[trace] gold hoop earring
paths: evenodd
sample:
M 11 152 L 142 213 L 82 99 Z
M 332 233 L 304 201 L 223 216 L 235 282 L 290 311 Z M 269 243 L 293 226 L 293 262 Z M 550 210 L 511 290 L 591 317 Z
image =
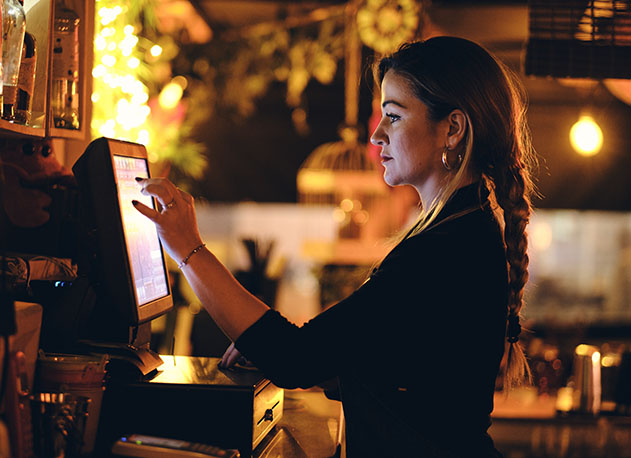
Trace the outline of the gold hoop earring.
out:
M 457 164 L 455 164 L 455 166 L 450 165 L 448 159 L 448 153 L 450 150 L 446 145 L 443 150 L 442 157 L 441 156 L 442 163 L 446 170 L 448 171 L 457 170 L 460 166 L 462 164 L 463 156 L 462 154 L 458 154 L 457 159 Z

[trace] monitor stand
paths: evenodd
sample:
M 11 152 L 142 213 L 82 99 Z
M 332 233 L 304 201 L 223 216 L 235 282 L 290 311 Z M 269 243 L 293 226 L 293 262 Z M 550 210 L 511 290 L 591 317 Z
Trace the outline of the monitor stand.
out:
M 133 377 L 136 375 L 144 377 L 150 374 L 163 364 L 162 358 L 155 352 L 148 348 L 133 346 L 135 345 L 112 342 L 80 341 L 84 351 L 92 353 L 105 354 L 109 355 L 108 372 L 115 376 Z
M 115 377 L 139 379 L 143 378 L 153 373 L 157 368 L 163 364 L 163 360 L 156 352 L 152 351 L 149 347 L 151 332 L 150 322 L 146 322 L 138 326 L 134 332 L 130 331 L 129 343 L 110 341 L 81 340 L 79 343 L 83 351 L 92 353 L 105 354 L 109 355 L 109 362 L 107 367 L 108 373 Z

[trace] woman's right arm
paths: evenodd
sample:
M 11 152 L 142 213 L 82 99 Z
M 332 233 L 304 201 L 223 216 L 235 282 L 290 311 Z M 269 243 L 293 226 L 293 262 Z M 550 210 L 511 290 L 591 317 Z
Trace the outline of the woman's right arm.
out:
M 180 264 L 180 268 L 197 297 L 216 323 L 233 342 L 249 327 L 265 314 L 269 307 L 247 291 L 208 249 L 204 247 L 198 230 L 193 199 L 189 194 L 178 189 L 169 180 L 162 178 L 138 180 L 141 185 L 143 194 L 154 196 L 162 207 L 160 212 L 146 206 L 139 202 L 133 201 L 136 209 L 155 223 L 161 240 L 166 250 L 173 259 Z

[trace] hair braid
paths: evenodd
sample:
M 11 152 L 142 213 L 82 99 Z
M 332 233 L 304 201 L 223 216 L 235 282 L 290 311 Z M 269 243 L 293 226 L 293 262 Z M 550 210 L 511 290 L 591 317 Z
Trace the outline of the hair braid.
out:
M 524 289 L 529 277 L 528 270 L 529 258 L 527 252 L 528 241 L 526 229 L 532 210 L 529 196 L 532 189 L 528 173 L 519 159 L 515 157 L 515 163 L 511 164 L 504 173 L 499 167 L 493 177 L 495 195 L 498 203 L 503 211 L 505 225 L 504 230 L 504 237 L 506 248 L 506 255 L 509 268 L 508 325 L 507 331 L 508 349 L 504 383 L 507 387 L 520 382 L 525 378 L 530 381 L 531 373 L 525 355 L 521 346 L 518 342 L 518 336 L 521 330 L 519 323 L 519 318 L 523 303 Z

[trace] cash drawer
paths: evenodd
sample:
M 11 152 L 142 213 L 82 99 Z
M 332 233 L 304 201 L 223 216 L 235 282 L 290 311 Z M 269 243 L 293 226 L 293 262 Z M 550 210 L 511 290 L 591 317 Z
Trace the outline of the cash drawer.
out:
M 284 391 L 273 384 L 258 371 L 240 370 L 223 370 L 218 368 L 219 358 L 210 358 L 179 356 L 161 356 L 165 363 L 160 367 L 157 375 L 150 380 L 134 381 L 112 379 L 108 381 L 104 395 L 96 447 L 102 451 L 108 450 L 117 439 L 126 434 L 142 434 L 177 439 L 229 448 L 238 449 L 242 457 L 250 457 L 256 447 L 281 419 L 283 413 Z

